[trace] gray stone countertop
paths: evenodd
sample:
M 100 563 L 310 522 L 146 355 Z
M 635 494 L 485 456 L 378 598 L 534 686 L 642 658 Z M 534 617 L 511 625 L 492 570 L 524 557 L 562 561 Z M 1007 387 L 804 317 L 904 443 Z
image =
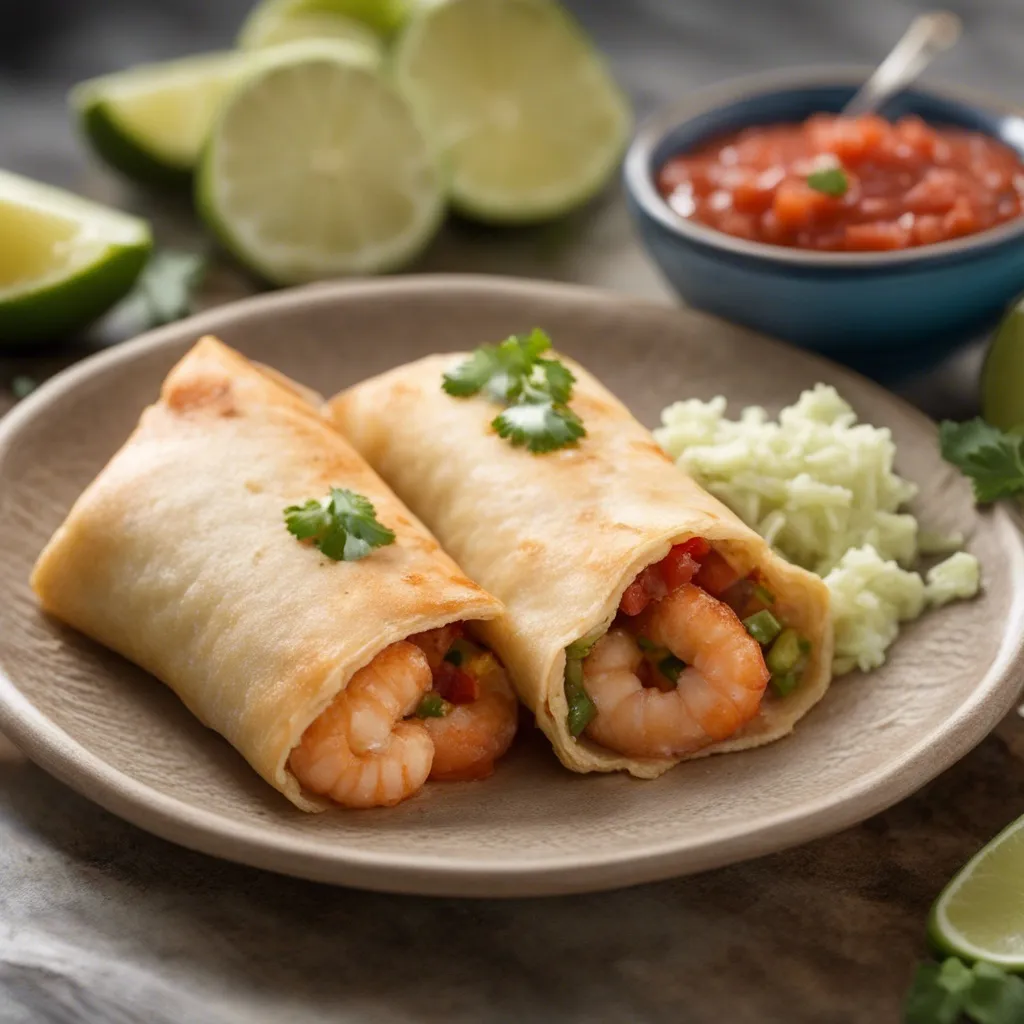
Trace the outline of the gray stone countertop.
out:
M 915 963 L 925 953 L 924 924 L 929 905 L 950 875 L 987 839 L 1024 810 L 1024 728 L 1013 714 L 976 750 L 913 798 L 851 830 L 782 854 L 689 878 L 602 895 L 500 902 L 396 897 L 329 888 L 224 863 L 170 845 L 114 818 L 54 781 L 0 738 L 0 1024 L 353 1022 L 614 1021 L 822 1024 L 895 1020 Z M 245 0 L 164 0 L 36 0 L 32 5 L 0 2 L 0 165 L 148 212 L 164 244 L 194 244 L 198 233 L 187 209 L 161 207 L 128 193 L 86 159 L 66 119 L 62 95 L 75 80 L 129 64 L 227 45 Z M 891 0 L 826 3 L 815 0 L 575 0 L 571 5 L 604 47 L 641 115 L 689 88 L 750 70 L 832 61 L 875 62 L 921 5 Z M 665 301 L 671 298 L 633 239 L 621 200 L 615 192 L 568 222 L 530 231 L 498 232 L 453 223 L 416 269 L 507 273 L 583 282 Z M 1024 9 L 1017 0 L 978 0 L 963 7 L 969 35 L 935 75 L 1023 100 Z M 978 355 L 975 348 L 902 391 L 932 415 L 966 415 L 973 410 Z M 28 359 L 0 359 L 0 412 L 11 404 L 10 380 L 23 373 L 39 378 L 112 339 L 102 334 Z M 227 266 L 216 267 L 204 303 L 246 294 L 250 286 Z

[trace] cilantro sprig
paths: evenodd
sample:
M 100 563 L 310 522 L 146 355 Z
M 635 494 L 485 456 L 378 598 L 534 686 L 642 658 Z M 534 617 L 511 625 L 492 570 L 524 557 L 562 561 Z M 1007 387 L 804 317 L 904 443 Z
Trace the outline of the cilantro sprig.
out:
M 835 198 L 841 198 L 849 190 L 849 179 L 844 169 L 840 166 L 819 168 L 807 175 L 805 179 L 808 186 L 816 191 Z
M 953 1024 L 965 1020 L 983 1024 L 1016 1024 L 1024 1019 L 1024 980 L 984 961 L 980 961 L 970 967 L 953 956 L 941 963 L 929 962 L 919 965 L 904 1007 L 904 1024 Z
M 329 496 L 323 500 L 311 499 L 300 505 L 289 506 L 284 511 L 285 527 L 300 541 L 308 540 L 327 557 L 336 561 L 356 561 L 368 555 L 376 548 L 389 545 L 395 541 L 395 533 L 377 520 L 375 507 L 366 497 L 350 490 L 332 487 Z
M 976 499 L 980 503 L 987 503 L 1024 491 L 1024 437 L 1014 433 L 1005 433 L 979 418 L 962 423 L 944 422 L 940 425 L 940 447 L 943 458 L 960 469 L 972 482 Z
M 469 397 L 480 393 L 508 407 L 491 421 L 495 432 L 515 446 L 524 446 L 533 453 L 541 454 L 574 444 L 587 433 L 580 417 L 568 406 L 576 378 L 568 368 L 556 359 L 540 358 L 551 346 L 551 339 L 544 330 L 534 329 L 527 334 L 513 335 L 497 345 L 482 345 L 452 370 L 444 374 L 442 389 L 454 397 Z

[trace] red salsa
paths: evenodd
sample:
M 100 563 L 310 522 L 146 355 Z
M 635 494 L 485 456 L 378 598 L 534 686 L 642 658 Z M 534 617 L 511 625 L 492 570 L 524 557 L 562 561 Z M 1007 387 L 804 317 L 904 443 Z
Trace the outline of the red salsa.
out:
M 835 251 L 883 251 L 926 245 L 979 232 L 1018 217 L 1024 212 L 1024 162 L 1012 148 L 986 135 L 957 128 L 932 126 L 917 117 L 904 117 L 893 123 L 873 114 L 853 118 L 821 113 L 800 124 L 781 124 L 750 127 L 668 160 L 657 173 L 657 187 L 674 211 L 681 216 L 744 239 L 805 249 Z

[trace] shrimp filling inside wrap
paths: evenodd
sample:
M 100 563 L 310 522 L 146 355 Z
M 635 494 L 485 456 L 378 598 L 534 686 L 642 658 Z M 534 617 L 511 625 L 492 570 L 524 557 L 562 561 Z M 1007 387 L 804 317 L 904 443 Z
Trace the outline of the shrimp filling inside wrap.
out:
M 783 698 L 798 686 L 812 650 L 810 642 L 788 623 L 757 568 L 742 575 L 703 538 L 694 537 L 673 546 L 666 557 L 641 571 L 625 590 L 613 619 L 566 648 L 565 693 L 568 707 L 567 728 L 575 738 L 583 734 L 596 743 L 632 758 L 684 757 L 730 737 L 758 715 L 766 691 Z

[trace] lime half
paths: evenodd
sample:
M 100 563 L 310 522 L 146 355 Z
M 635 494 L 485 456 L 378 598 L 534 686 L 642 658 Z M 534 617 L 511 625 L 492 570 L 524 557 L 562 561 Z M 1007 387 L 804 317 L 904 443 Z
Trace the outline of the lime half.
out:
M 197 203 L 201 213 L 226 247 L 251 269 L 275 284 L 293 284 L 337 275 L 374 273 L 399 267 L 421 251 L 436 232 L 444 213 L 443 191 L 428 147 L 402 98 L 376 73 L 374 60 L 359 46 L 326 40 L 289 43 L 264 50 L 219 112 L 201 163 L 197 183 Z
M 152 243 L 146 222 L 8 172 L 0 171 L 0 312 L 0 344 L 11 345 L 41 339 L 54 339 L 88 325 L 127 293 L 148 258 Z
M 368 25 L 349 15 L 326 7 L 327 0 L 299 0 L 267 0 L 255 8 L 243 26 L 237 43 L 244 50 L 259 49 L 301 39 L 341 39 L 362 45 L 378 55 L 382 55 L 383 47 L 380 35 Z
M 237 44 L 244 49 L 255 49 L 303 38 L 341 38 L 364 43 L 372 48 L 380 49 L 382 40 L 394 34 L 405 20 L 409 4 L 404 0 L 262 0 L 244 21 Z
M 176 61 L 138 67 L 81 83 L 71 93 L 71 103 L 94 150 L 111 166 L 132 179 L 149 184 L 187 186 L 218 106 L 245 62 L 237 53 L 212 53 Z
M 1024 425 L 1024 298 L 1017 301 L 1005 314 L 993 337 L 982 372 L 982 413 L 985 420 L 1005 431 Z
M 417 10 L 396 45 L 393 68 L 397 86 L 413 107 L 450 173 L 450 196 L 454 205 L 468 215 L 492 222 L 530 222 L 559 215 L 591 198 L 614 173 L 625 145 L 631 120 L 628 104 L 581 29 L 552 0 L 440 0 Z
M 942 949 L 969 961 L 984 960 L 1012 971 L 1024 971 L 1024 843 L 1024 816 L 1010 825 L 969 861 L 942 892 L 933 907 L 929 921 L 929 933 L 934 943 Z

